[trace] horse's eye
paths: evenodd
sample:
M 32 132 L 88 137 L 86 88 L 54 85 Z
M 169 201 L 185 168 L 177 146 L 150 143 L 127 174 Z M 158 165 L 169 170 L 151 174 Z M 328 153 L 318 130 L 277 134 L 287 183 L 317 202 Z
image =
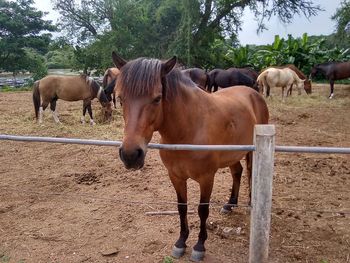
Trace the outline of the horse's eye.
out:
M 152 102 L 154 104 L 159 104 L 162 98 L 162 96 L 160 95 L 156 97 Z

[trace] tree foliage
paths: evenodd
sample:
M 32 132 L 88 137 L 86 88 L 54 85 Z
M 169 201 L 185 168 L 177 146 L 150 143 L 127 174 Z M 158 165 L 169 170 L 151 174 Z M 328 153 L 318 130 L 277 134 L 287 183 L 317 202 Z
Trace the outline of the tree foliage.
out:
M 345 61 L 350 60 L 350 54 L 349 49 L 342 49 L 335 47 L 329 49 L 326 45 L 326 38 L 310 38 L 306 33 L 300 38 L 293 38 L 290 34 L 286 40 L 276 35 L 274 41 L 271 45 L 255 46 L 248 46 L 229 49 L 225 57 L 227 67 L 235 66 L 238 67 L 249 65 L 259 70 L 272 66 L 278 66 L 286 64 L 293 64 L 303 71 L 304 73 L 309 74 L 312 67 L 316 64 L 332 61 Z
M 44 13 L 35 9 L 33 6 L 33 0 L 19 0 L 15 2 L 3 0 L 0 0 L 0 69 L 12 72 L 15 74 L 21 70 L 28 70 L 42 72 L 43 70 L 42 59 L 38 59 L 38 56 L 41 56 L 47 52 L 51 35 L 47 33 L 41 33 L 55 30 L 55 27 L 51 25 L 51 21 L 47 21 L 43 20 Z M 30 63 L 31 59 L 33 59 L 33 63 Z
M 343 47 L 349 46 L 350 42 L 350 2 L 347 0 L 343 0 L 340 6 L 336 11 L 336 12 L 332 17 L 332 19 L 336 21 L 336 33 L 334 39 L 333 39 L 335 43 Z
M 87 49 L 91 48 L 97 50 L 95 45 L 100 45 L 100 51 L 113 48 L 126 57 L 131 58 L 139 56 L 150 56 L 164 58 L 177 54 L 181 62 L 189 66 L 197 66 L 201 65 L 212 66 L 217 59 L 222 59 L 222 49 L 226 50 L 226 44 L 233 46 L 237 45 L 237 33 L 240 28 L 244 8 L 250 8 L 259 19 L 257 26 L 260 30 L 265 27 L 264 22 L 273 15 L 277 15 L 282 22 L 289 23 L 295 14 L 303 14 L 308 17 L 315 15 L 321 8 L 309 0 L 184 0 L 84 0 L 80 1 L 70 0 L 54 0 L 55 7 L 62 15 L 60 22 L 61 26 L 68 29 L 78 35 L 76 42 L 80 48 Z M 96 56 L 103 58 L 102 54 Z M 102 65 L 106 64 L 103 60 Z

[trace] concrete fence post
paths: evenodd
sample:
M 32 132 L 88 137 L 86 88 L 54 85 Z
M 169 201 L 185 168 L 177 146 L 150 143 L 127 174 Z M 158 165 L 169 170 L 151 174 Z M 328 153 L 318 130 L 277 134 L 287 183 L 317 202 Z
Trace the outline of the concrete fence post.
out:
M 249 258 L 249 263 L 268 263 L 268 255 L 270 226 L 271 216 L 272 194 L 273 171 L 274 165 L 275 137 L 275 125 L 256 125 L 254 132 L 254 142 L 256 149 L 253 153 L 252 184 L 252 207 L 251 214 L 250 235 Z

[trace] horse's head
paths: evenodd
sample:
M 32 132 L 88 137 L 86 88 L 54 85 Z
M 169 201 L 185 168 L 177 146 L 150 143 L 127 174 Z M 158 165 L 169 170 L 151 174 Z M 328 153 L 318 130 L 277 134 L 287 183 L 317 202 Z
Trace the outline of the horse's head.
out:
M 106 121 L 110 121 L 112 118 L 112 114 L 113 110 L 111 104 L 111 102 L 101 102 L 102 108 L 102 115 L 104 116 L 104 120 Z
M 165 83 L 165 76 L 172 70 L 176 63 L 176 56 L 165 62 L 154 59 L 149 59 L 141 58 L 127 62 L 113 52 L 112 54 L 113 62 L 120 70 L 116 86 L 116 92 L 122 108 L 124 121 L 124 139 L 119 151 L 120 157 L 127 169 L 132 168 L 139 169 L 143 167 L 147 146 L 151 139 L 154 132 L 158 130 L 163 120 L 163 102 L 165 95 L 163 84 Z
M 311 94 L 312 93 L 312 89 L 311 82 L 309 79 L 305 79 L 304 82 L 304 90 L 305 90 L 307 94 Z

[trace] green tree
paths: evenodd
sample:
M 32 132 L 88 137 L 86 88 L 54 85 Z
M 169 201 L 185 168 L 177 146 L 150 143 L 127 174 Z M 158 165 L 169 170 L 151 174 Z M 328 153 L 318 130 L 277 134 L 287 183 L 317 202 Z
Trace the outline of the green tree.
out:
M 92 42 L 97 41 L 101 50 L 107 50 L 104 45 L 114 48 L 125 57 L 132 58 L 136 56 L 153 56 L 163 58 L 176 54 L 182 63 L 192 66 L 204 65 L 208 67 L 216 66 L 218 62 L 223 63 L 223 51 L 237 45 L 237 34 L 241 25 L 244 8 L 250 8 L 260 19 L 257 25 L 259 29 L 265 28 L 264 21 L 273 15 L 277 15 L 281 21 L 286 23 L 290 22 L 294 14 L 303 14 L 308 17 L 314 15 L 321 9 L 310 0 L 204 0 L 84 0 L 80 1 L 70 0 L 55 0 L 55 7 L 62 15 L 61 24 L 72 31 L 77 32 L 79 36 L 77 40 L 89 40 L 85 42 L 79 42 L 82 47 L 93 47 Z M 110 36 L 109 40 L 104 36 Z
M 336 11 L 336 12 L 332 17 L 332 19 L 336 21 L 336 31 L 335 36 L 333 39 L 335 43 L 343 47 L 345 47 L 349 46 L 350 42 L 350 2 L 347 0 L 343 0 L 340 6 Z
M 35 58 L 41 56 L 47 52 L 51 34 L 44 32 L 54 31 L 55 27 L 48 21 L 43 20 L 44 13 L 32 7 L 33 0 L 19 0 L 15 2 L 3 0 L 0 0 L 0 69 L 12 72 L 15 76 L 19 71 L 26 70 L 43 72 L 44 66 L 36 63 L 43 63 L 43 59 L 36 59 L 34 64 L 28 63 L 28 58 L 35 53 Z M 35 67 L 31 66 L 35 64 L 37 65 Z M 42 75 L 42 73 L 37 75 Z

